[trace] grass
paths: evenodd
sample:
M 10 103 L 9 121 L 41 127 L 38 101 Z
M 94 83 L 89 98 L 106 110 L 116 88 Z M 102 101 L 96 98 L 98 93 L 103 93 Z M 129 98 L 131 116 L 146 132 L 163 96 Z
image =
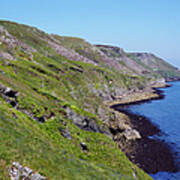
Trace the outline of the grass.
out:
M 37 117 L 44 115 L 47 116 L 52 112 L 56 115 L 54 119 L 49 119 L 43 124 L 39 123 L 20 111 L 16 110 L 8 105 L 2 98 L 0 105 L 0 132 L 1 138 L 0 147 L 0 158 L 4 165 L 1 170 L 0 179 L 7 179 L 7 168 L 13 161 L 17 161 L 24 165 L 32 168 L 50 179 L 102 179 L 133 179 L 133 174 L 135 170 L 139 179 L 148 179 L 148 176 L 129 161 L 112 140 L 102 134 L 84 131 L 75 126 L 72 122 L 64 117 L 63 105 L 69 104 L 71 108 L 76 110 L 80 114 L 93 117 L 97 115 L 87 112 L 83 108 L 85 100 L 90 99 L 91 106 L 98 105 L 103 102 L 94 95 L 92 100 L 91 92 L 87 89 L 89 83 L 96 85 L 98 81 L 100 85 L 108 82 L 103 72 L 110 78 L 113 78 L 113 74 L 93 66 L 77 62 L 75 63 L 68 60 L 65 66 L 49 58 L 41 57 L 46 59 L 44 61 L 40 58 L 36 58 L 38 63 L 42 62 L 41 66 L 22 58 L 20 61 L 10 61 L 11 65 L 2 65 L 1 67 L 5 73 L 0 75 L 0 82 L 8 86 L 18 90 L 20 94 L 18 98 L 19 108 L 29 110 L 27 111 Z M 62 137 L 59 130 L 62 128 L 68 128 L 72 136 L 72 140 L 68 140 Z M 81 66 L 84 70 L 83 75 L 68 68 L 68 66 Z M 86 153 L 80 149 L 80 142 L 85 142 L 90 150 Z M 77 92 L 81 92 L 78 96 L 78 101 L 71 96 L 71 89 L 75 88 Z M 57 74 L 47 65 L 52 62 L 55 67 L 66 73 L 61 72 Z M 63 126 L 63 122 L 66 122 L 66 127 Z M 101 124 L 100 120 L 95 118 Z M 15 68 L 17 73 L 15 73 Z
M 2 59 L 0 62 L 0 70 L 5 73 L 0 73 L 0 84 L 11 88 L 18 91 L 18 109 L 16 109 L 6 102 L 4 98 L 0 95 L 0 179 L 4 180 L 8 178 L 8 168 L 14 160 L 22 164 L 31 168 L 52 180 L 63 179 L 125 179 L 129 180 L 134 179 L 134 174 L 136 174 L 138 180 L 151 179 L 151 178 L 127 159 L 127 158 L 110 138 L 103 134 L 80 130 L 71 120 L 66 118 L 64 106 L 68 106 L 81 115 L 94 118 L 99 125 L 105 125 L 96 112 L 99 107 L 105 107 L 102 100 L 99 95 L 92 91 L 92 88 L 103 91 L 107 88 L 109 92 L 112 92 L 114 87 L 125 89 L 142 85 L 146 81 L 141 77 L 137 77 L 136 81 L 132 81 L 131 75 L 125 74 L 112 68 L 106 68 L 106 66 L 96 66 L 78 61 L 72 61 L 56 53 L 42 38 L 50 39 L 50 36 L 34 28 L 14 23 L 1 21 L 0 25 L 4 26 L 8 31 L 12 35 L 37 51 L 32 53 L 30 50 L 25 50 L 20 46 L 10 50 L 17 60 Z M 61 129 L 69 129 L 72 138 L 70 141 L 61 135 Z M 88 44 L 84 45 L 80 39 L 77 39 L 79 43 L 87 48 L 92 57 L 98 60 L 97 53 L 93 54 Z M 89 150 L 88 152 L 81 151 L 80 142 L 85 142 Z M 42 116 L 46 118 L 45 124 L 34 120 L 34 116 L 38 118 Z M 112 85 L 108 82 L 113 80 Z M 24 109 L 28 112 L 24 113 Z M 29 113 L 31 116 L 26 115 Z
M 112 178 L 133 179 L 132 173 L 136 170 L 138 176 L 140 180 L 148 177 L 134 165 L 128 161 L 126 157 L 110 139 L 104 135 L 97 133 L 88 132 L 78 129 L 71 121 L 67 122 L 67 127 L 72 135 L 72 140 L 65 139 L 60 135 L 59 129 L 63 120 L 68 121 L 60 116 L 43 124 L 41 124 L 29 118 L 23 113 L 9 107 L 9 105 L 1 99 L 0 112 L 1 115 L 0 120 L 0 133 L 1 137 L 0 142 L 0 158 L 4 165 L 0 167 L 0 179 L 7 179 L 7 171 L 4 170 L 14 161 L 17 161 L 26 166 L 28 166 L 44 175 L 50 179 L 57 179 L 61 178 L 66 179 L 101 179 Z M 86 143 L 90 151 L 86 153 L 82 151 L 79 145 L 82 141 Z

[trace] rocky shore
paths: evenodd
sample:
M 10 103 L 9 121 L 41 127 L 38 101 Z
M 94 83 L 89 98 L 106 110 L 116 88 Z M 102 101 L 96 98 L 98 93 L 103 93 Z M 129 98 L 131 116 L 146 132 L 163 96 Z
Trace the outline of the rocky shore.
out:
M 161 133 L 159 128 L 154 124 L 150 120 L 143 116 L 135 114 L 127 110 L 127 106 L 141 103 L 150 101 L 156 99 L 164 99 L 163 91 L 156 88 L 162 87 L 170 87 L 166 84 L 162 85 L 157 85 L 140 92 L 133 93 L 120 98 L 113 103 L 109 103 L 111 108 L 120 113 L 124 114 L 126 121 L 132 129 L 136 130 L 140 134 L 140 138 L 128 139 L 123 136 L 117 134 L 119 133 L 114 133 L 114 140 L 118 145 L 122 151 L 126 154 L 129 159 L 139 167 L 143 169 L 145 172 L 153 174 L 161 171 L 165 171 L 174 172 L 178 171 L 178 168 L 175 162 L 175 160 L 170 148 L 166 143 L 157 139 L 153 139 L 149 137 L 157 134 Z

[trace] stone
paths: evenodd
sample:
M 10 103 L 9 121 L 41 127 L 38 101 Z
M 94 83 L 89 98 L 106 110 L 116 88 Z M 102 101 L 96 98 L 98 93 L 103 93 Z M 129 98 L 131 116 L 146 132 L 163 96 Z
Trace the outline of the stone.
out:
M 95 119 L 93 118 L 88 117 L 80 115 L 81 114 L 78 114 L 71 109 L 71 108 L 68 107 L 64 110 L 66 110 L 66 116 L 67 118 L 72 120 L 74 123 L 75 124 L 82 129 L 95 132 L 100 132 L 100 128 L 99 127 L 95 121 Z
M 17 91 L 12 90 L 11 88 L 7 87 L 4 92 L 4 93 L 6 96 L 15 98 L 17 95 Z
M 71 135 L 68 129 L 64 129 L 66 130 L 59 130 L 61 131 L 61 135 L 66 138 L 70 140 L 71 140 Z
M 123 136 L 128 140 L 132 140 L 141 139 L 141 136 L 138 131 L 129 127 L 130 128 L 128 128 L 123 132 Z
M 91 117 L 89 117 L 78 114 L 73 110 L 69 107 L 66 107 L 65 109 L 66 113 L 66 117 L 69 119 L 71 119 L 74 123 L 75 125 L 84 130 L 89 131 L 95 132 L 102 133 L 106 135 L 111 138 L 112 137 L 109 129 L 107 125 L 106 124 L 102 125 L 98 125 L 95 118 Z
M 1 93 L 6 96 L 9 97 L 16 98 L 18 94 L 18 92 L 11 89 L 11 88 L 3 86 L 5 85 L 0 84 L 0 93 Z
M 36 119 L 39 121 L 39 122 L 44 123 L 46 120 L 44 116 L 42 116 Z
M 84 151 L 88 151 L 88 149 L 87 145 L 83 142 L 81 142 L 80 145 L 82 150 Z
M 31 180 L 46 180 L 46 178 L 37 173 L 35 174 L 33 174 L 31 178 Z
M 43 176 L 42 176 L 38 173 L 34 173 L 33 170 L 27 167 L 23 167 L 22 165 L 17 162 L 13 162 L 11 167 L 9 169 L 9 173 L 11 180 L 46 180 L 47 178 Z
M 111 111 L 111 114 L 109 118 L 109 124 L 108 122 L 109 126 L 110 129 L 112 134 L 115 135 L 119 133 L 122 133 L 125 129 L 130 128 L 129 125 L 126 124 L 124 119 L 122 118 L 118 112 L 113 111 L 112 113 Z
M 26 178 L 28 178 L 28 176 L 29 176 L 33 173 L 32 169 L 28 168 L 29 167 L 24 167 L 24 168 L 21 175 L 22 176 Z
M 11 60 L 15 60 L 15 58 L 10 54 L 6 52 L 0 52 L 0 59 L 6 59 Z

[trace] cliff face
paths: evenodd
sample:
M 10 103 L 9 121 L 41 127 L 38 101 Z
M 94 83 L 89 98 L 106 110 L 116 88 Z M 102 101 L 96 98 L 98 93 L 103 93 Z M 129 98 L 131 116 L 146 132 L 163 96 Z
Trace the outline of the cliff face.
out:
M 146 87 L 151 82 L 160 78 L 165 77 L 163 72 L 166 70 L 166 66 L 171 67 L 167 71 L 176 72 L 177 77 L 179 77 L 179 70 L 175 69 L 161 60 L 158 61 L 158 65 L 154 63 L 151 68 L 147 67 L 145 57 L 141 57 L 140 60 L 134 59 L 139 55 L 126 53 L 121 49 L 116 47 L 104 46 L 94 46 L 79 38 L 63 37 L 56 35 L 50 35 L 41 31 L 36 28 L 11 22 L 0 21 L 0 133 L 0 179 L 7 179 L 8 175 L 8 166 L 14 161 L 38 171 L 44 176 L 50 179 L 70 179 L 98 178 L 151 179 L 148 175 L 128 160 L 126 157 L 112 140 L 113 135 L 113 131 L 118 129 L 120 133 L 129 131 L 140 136 L 137 131 L 131 128 L 118 113 L 114 112 L 107 107 L 106 102 L 112 101 L 132 91 L 137 91 Z M 164 64 L 162 69 L 159 64 Z

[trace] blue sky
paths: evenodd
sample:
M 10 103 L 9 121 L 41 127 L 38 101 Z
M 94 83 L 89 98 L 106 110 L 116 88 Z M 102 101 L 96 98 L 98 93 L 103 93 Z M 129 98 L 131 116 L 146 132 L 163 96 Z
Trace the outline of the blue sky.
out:
M 55 33 L 60 35 L 75 36 L 81 37 L 92 43 L 99 43 L 117 45 L 128 51 L 151 52 L 180 67 L 180 0 L 89 0 L 32 0 L 28 1 L 22 0 L 1 0 L 0 19 L 4 19 L 35 26 L 49 33 Z

